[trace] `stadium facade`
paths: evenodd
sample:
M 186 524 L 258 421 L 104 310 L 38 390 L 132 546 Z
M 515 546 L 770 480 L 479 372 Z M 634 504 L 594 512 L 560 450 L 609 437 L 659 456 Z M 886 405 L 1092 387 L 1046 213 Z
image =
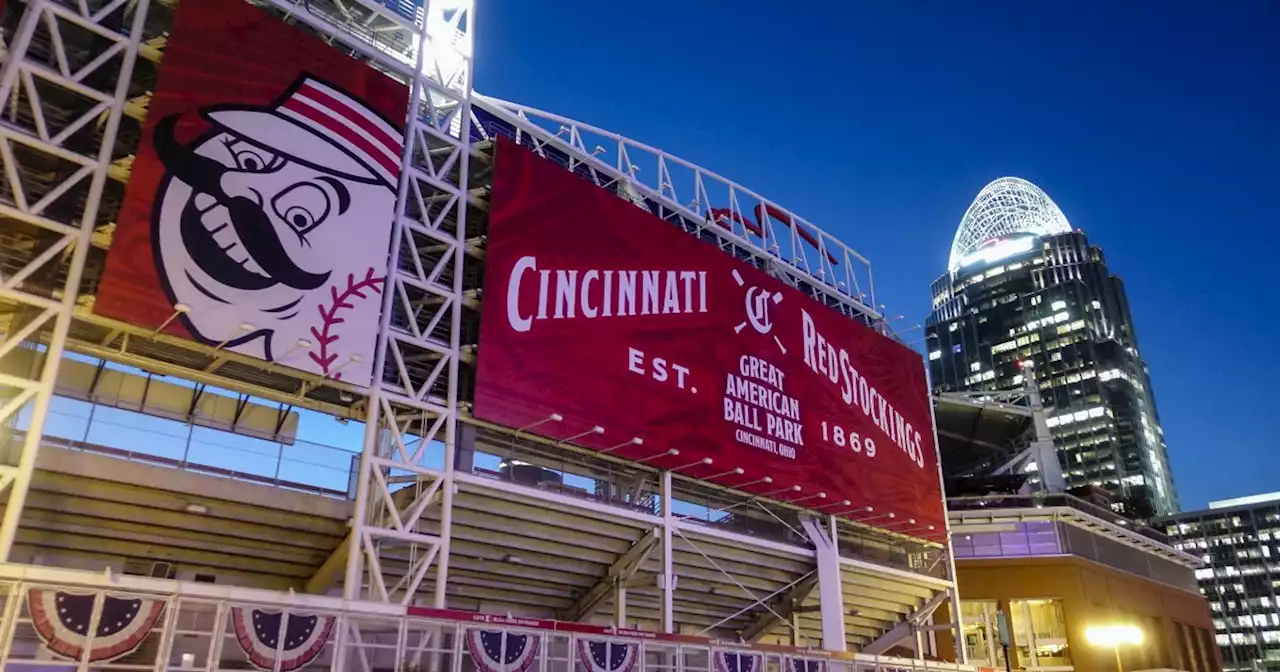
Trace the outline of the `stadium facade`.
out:
M 1153 521 L 1153 525 L 1163 529 L 1182 552 L 1200 556 L 1207 565 L 1196 572 L 1200 591 L 1209 601 L 1218 644 L 1227 670 L 1280 670 L 1280 559 L 1280 492 L 1211 502 L 1208 509 L 1180 513 Z
M 0 646 L 6 666 L 89 669 L 422 671 L 635 670 L 971 670 L 962 660 L 937 662 L 941 634 L 960 631 L 938 608 L 957 601 L 923 361 L 884 333 L 866 259 L 816 226 L 745 187 L 653 147 L 571 119 L 476 93 L 471 79 L 476 6 L 457 2 L 10 0 L 3 7 L 0 227 L 0 420 L 4 420 L 0 588 L 7 599 Z
M 1065 215 L 1043 190 L 1020 178 L 999 178 L 983 188 L 964 215 L 952 244 L 947 271 L 932 284 L 932 309 L 926 321 L 926 349 L 934 392 L 995 391 L 1019 388 L 1030 371 L 1037 377 L 1045 407 L 1052 408 L 1048 421 L 1068 487 L 1095 485 L 1111 490 L 1139 516 L 1174 512 L 1179 508 L 1147 366 L 1140 354 L 1137 335 L 1122 281 L 1108 268 L 1101 248 L 1091 245 L 1082 231 L 1072 228 Z

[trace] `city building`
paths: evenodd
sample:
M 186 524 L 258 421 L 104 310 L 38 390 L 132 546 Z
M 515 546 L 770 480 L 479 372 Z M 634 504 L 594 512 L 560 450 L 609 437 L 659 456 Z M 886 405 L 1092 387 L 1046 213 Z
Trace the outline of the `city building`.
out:
M 935 395 L 935 412 L 946 481 L 966 660 L 985 668 L 1052 671 L 1116 669 L 1116 650 L 1095 645 L 1087 634 L 1092 627 L 1123 626 L 1141 632 L 1141 644 L 1119 647 L 1121 670 L 1222 670 L 1208 604 L 1197 589 L 1196 577 L 1206 564 L 1200 556 L 1179 550 L 1165 534 L 1115 513 L 1100 488 L 1078 488 L 1079 495 L 1052 490 L 1035 470 L 1010 469 L 1039 453 L 1041 412 L 1031 396 L 1007 392 L 986 400 L 964 392 Z M 1000 640 L 1000 621 L 1005 622 L 1010 641 L 1007 650 Z M 946 632 L 938 634 L 943 647 L 954 646 Z
M 1152 522 L 1164 529 L 1179 549 L 1201 557 L 1208 566 L 1197 571 L 1200 589 L 1210 602 L 1218 643 L 1222 650 L 1225 670 L 1280 669 L 1280 492 L 1212 502 L 1206 510 L 1179 513 Z
M 1116 493 L 1118 508 L 1138 517 L 1175 512 L 1178 505 L 1148 371 L 1142 358 L 1122 281 L 1108 268 L 1102 250 L 1071 226 L 1064 214 L 1043 190 L 1019 178 L 1000 178 L 984 187 L 962 218 L 951 248 L 948 269 L 932 285 L 932 310 L 926 321 L 926 346 L 934 392 L 997 391 L 1020 387 L 1028 370 L 1034 372 L 1048 413 L 1047 419 L 1068 487 L 1094 485 Z

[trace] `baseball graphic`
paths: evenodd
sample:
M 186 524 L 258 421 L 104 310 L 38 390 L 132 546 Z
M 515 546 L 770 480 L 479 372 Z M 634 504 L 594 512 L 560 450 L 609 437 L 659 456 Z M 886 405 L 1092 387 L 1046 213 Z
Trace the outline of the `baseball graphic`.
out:
M 151 225 L 152 249 L 163 288 L 173 302 L 185 306 L 180 319 L 194 338 L 244 354 L 361 385 L 370 380 L 404 139 L 402 132 L 359 99 L 305 72 L 278 98 L 267 106 L 221 105 L 200 108 L 199 114 L 212 125 L 208 132 L 186 145 L 174 137 L 179 115 L 164 117 L 156 123 L 153 145 L 165 172 L 155 196 Z

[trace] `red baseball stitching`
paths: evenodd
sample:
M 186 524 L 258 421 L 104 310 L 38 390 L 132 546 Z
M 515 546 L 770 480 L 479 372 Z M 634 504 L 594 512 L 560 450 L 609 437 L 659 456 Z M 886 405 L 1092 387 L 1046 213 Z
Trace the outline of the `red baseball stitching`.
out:
M 346 289 L 340 294 L 336 285 L 330 288 L 332 301 L 327 310 L 324 304 L 318 304 L 317 309 L 321 319 L 321 330 L 313 326 L 309 329 L 319 345 L 319 353 L 309 352 L 309 356 L 321 369 L 323 374 L 327 377 L 331 365 L 339 354 L 329 352 L 329 345 L 340 340 L 340 335 L 329 333 L 332 328 L 346 321 L 336 315 L 340 309 L 349 309 L 355 307 L 349 301 L 352 297 L 366 299 L 365 289 L 380 295 L 384 278 L 374 278 L 374 268 L 370 267 L 364 279 L 357 283 L 354 274 L 348 274 Z M 334 374 L 333 380 L 341 380 L 341 372 Z

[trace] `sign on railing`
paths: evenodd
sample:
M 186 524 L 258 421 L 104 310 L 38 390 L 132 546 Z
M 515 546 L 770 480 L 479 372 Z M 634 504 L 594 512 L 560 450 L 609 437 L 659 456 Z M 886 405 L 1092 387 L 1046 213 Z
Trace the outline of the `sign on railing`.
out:
M 180 670 L 253 669 L 276 672 L 364 672 L 372 670 L 415 670 L 419 672 L 524 672 L 559 669 L 617 672 L 670 671 L 680 660 L 683 672 L 911 672 L 929 670 L 972 671 L 978 668 L 948 663 L 815 650 L 521 617 L 346 601 L 327 597 L 36 567 L 0 565 L 0 599 L 17 606 L 5 611 L 17 621 L 3 629 L 8 665 L 59 662 L 81 666 Z

